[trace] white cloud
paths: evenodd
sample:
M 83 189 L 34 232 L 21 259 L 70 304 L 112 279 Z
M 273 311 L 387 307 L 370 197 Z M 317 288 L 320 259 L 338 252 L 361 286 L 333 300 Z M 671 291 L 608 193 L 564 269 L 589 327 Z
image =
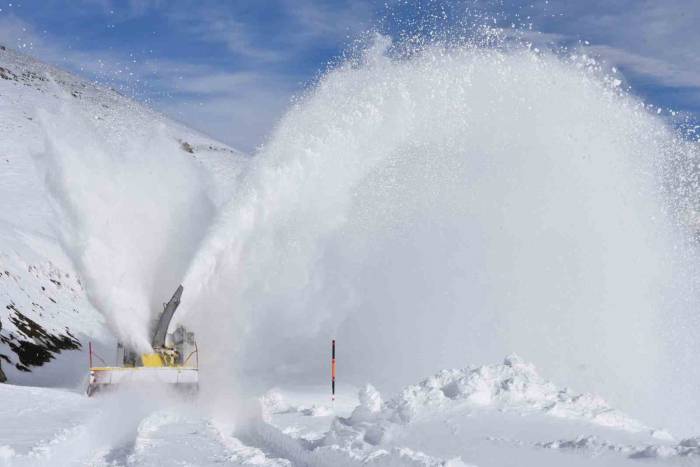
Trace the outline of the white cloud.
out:
M 624 66 L 637 73 L 648 77 L 667 86 L 674 87 L 700 87 L 700 68 L 690 66 L 686 63 L 680 62 L 673 62 L 652 56 L 648 56 L 642 55 L 619 48 L 612 47 L 604 45 L 586 47 L 590 51 L 605 58 L 612 63 Z
M 299 63 L 309 59 L 308 51 L 341 47 L 352 37 L 367 28 L 373 20 L 373 5 L 369 1 L 342 2 L 331 5 L 311 0 L 279 0 L 269 7 L 275 9 L 271 23 L 250 13 L 251 5 L 189 1 L 131 0 L 127 3 L 110 0 L 81 0 L 106 14 L 115 11 L 115 21 L 123 21 L 155 11 L 181 33 L 182 40 L 224 46 L 216 50 L 215 59 L 196 57 L 181 60 L 147 57 L 137 58 L 118 50 L 74 50 L 63 40 L 39 31 L 17 17 L 5 13 L 0 16 L 0 42 L 51 63 L 121 89 L 125 94 L 133 94 L 162 111 L 242 149 L 249 150 L 260 143 L 287 106 L 291 95 L 301 89 L 299 82 L 311 79 L 309 65 L 300 68 Z M 590 40 L 591 45 L 580 45 L 581 49 L 622 68 L 631 76 L 677 91 L 676 102 L 700 109 L 700 55 L 696 50 L 700 40 L 700 2 L 673 0 L 664 2 L 621 0 L 593 0 L 584 3 L 577 0 L 540 1 L 534 8 L 527 8 L 535 27 L 546 32 L 538 35 L 539 40 L 560 43 Z
M 211 73 L 186 77 L 182 77 L 176 80 L 172 87 L 183 93 L 193 93 L 213 95 L 239 93 L 241 93 L 240 89 L 258 84 L 265 78 L 254 72 L 220 72 L 213 70 Z
M 249 26 L 219 11 L 203 9 L 194 16 L 183 10 L 170 13 L 171 20 L 175 21 L 179 27 L 188 34 L 208 42 L 225 44 L 229 50 L 238 55 L 259 61 L 272 62 L 284 59 L 284 54 L 279 51 L 259 46 L 255 37 Z
M 342 41 L 347 37 L 360 32 L 368 26 L 373 14 L 370 4 L 362 1 L 352 1 L 346 4 L 336 5 L 325 4 L 311 0 L 285 0 L 285 4 L 290 14 L 300 26 L 296 32 L 299 37 L 306 41 L 321 38 L 332 38 L 337 41 Z
M 592 53 L 597 54 L 614 64 L 618 64 L 663 86 L 675 88 L 700 88 L 700 55 L 697 51 L 700 43 L 700 2 L 684 0 L 667 0 L 662 2 L 649 0 L 593 0 L 585 3 L 574 0 L 566 0 L 559 2 L 548 2 L 541 0 L 533 11 L 534 26 L 573 40 L 589 40 L 591 45 L 585 48 Z
M 132 65 L 127 58 L 120 57 L 114 53 L 108 52 L 90 53 L 72 49 L 64 46 L 58 41 L 36 30 L 32 25 L 13 15 L 0 16 L 0 42 L 23 53 L 30 55 L 50 64 L 65 68 L 69 71 L 79 71 L 109 81 L 124 79 L 132 72 Z
M 367 1 L 358 0 L 330 5 L 311 0 L 282 0 L 269 4 L 269 9 L 275 11 L 270 16 L 273 25 L 260 23 L 261 18 L 245 20 L 249 5 L 232 3 L 221 4 L 203 3 L 178 3 L 178 8 L 170 8 L 164 12 L 177 28 L 204 41 L 223 44 L 235 55 L 264 63 L 291 62 L 302 52 L 313 46 L 342 44 L 348 36 L 357 33 L 367 26 L 372 17 L 372 11 Z M 264 28 L 274 28 L 270 32 Z
M 250 151 L 259 145 L 286 108 L 290 97 L 295 90 L 296 80 L 290 79 L 283 73 L 272 73 L 245 71 L 234 72 L 224 71 L 214 66 L 169 60 L 152 59 L 140 61 L 111 52 L 85 52 L 72 50 L 64 46 L 57 40 L 39 33 L 29 24 L 14 16 L 0 16 L 0 42 L 48 63 L 92 77 L 106 84 L 128 89 L 134 89 L 137 94 L 148 94 L 145 88 L 159 91 L 147 99 L 154 108 L 168 115 L 241 150 Z

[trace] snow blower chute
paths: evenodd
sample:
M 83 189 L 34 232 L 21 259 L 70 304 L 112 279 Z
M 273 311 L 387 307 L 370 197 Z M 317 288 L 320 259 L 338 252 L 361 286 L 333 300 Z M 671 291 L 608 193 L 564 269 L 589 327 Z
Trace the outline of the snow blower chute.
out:
M 93 352 L 92 345 L 89 346 L 90 373 L 87 393 L 88 397 L 100 390 L 124 384 L 132 384 L 140 386 L 151 383 L 165 384 L 188 391 L 196 391 L 198 387 L 198 350 L 193 334 L 180 325 L 170 335 L 167 331 L 171 320 L 179 304 L 183 289 L 181 284 L 168 303 L 164 305 L 164 309 L 158 320 L 152 339 L 153 353 L 138 354 L 120 343 L 117 346 L 117 362 L 115 366 L 93 366 L 93 356 L 105 363 L 103 359 Z

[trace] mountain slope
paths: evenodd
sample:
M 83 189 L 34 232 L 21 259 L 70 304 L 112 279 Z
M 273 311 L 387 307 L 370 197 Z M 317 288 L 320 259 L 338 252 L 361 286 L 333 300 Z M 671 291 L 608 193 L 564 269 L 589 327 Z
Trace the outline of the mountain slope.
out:
M 2 47 L 0 54 L 0 365 L 9 382 L 39 384 L 75 384 L 84 370 L 86 341 L 91 338 L 108 344 L 113 337 L 105 325 L 109 322 L 94 305 L 96 297 L 88 297 L 84 281 L 66 232 L 66 224 L 75 224 L 74 219 L 66 219 L 66 206 L 50 188 L 57 183 L 55 173 L 72 169 L 61 162 L 74 149 L 88 146 L 88 140 L 103 146 L 84 156 L 90 160 L 98 160 L 96 152 L 103 151 L 119 155 L 121 147 L 134 140 L 172 141 L 173 158 L 190 158 L 207 176 L 207 195 L 215 205 L 228 196 L 246 162 L 246 156 L 224 145 L 167 118 L 117 93 Z M 95 175 L 95 173 L 68 173 L 65 179 L 73 186 Z M 100 212 L 100 221 L 111 222 L 113 218 Z M 83 234 L 79 242 L 89 241 L 90 232 L 77 232 Z M 115 203 L 114 199 L 106 199 L 106 207 Z M 58 133 L 50 134 L 49 127 L 58 128 Z

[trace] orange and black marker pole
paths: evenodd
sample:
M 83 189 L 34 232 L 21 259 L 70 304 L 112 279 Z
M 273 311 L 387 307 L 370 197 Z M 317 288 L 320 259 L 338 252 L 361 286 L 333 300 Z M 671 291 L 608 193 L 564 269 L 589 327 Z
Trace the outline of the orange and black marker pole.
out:
M 333 402 L 335 399 L 335 387 L 336 369 L 336 365 L 335 344 L 335 340 L 332 340 L 332 352 L 331 373 L 331 377 L 332 397 Z

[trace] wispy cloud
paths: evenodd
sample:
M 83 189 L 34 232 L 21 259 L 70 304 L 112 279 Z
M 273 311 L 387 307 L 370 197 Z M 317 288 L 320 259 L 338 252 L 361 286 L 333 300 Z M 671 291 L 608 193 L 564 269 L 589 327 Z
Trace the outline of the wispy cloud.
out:
M 583 3 L 578 0 L 512 0 L 495 3 L 484 0 L 418 0 L 414 3 L 401 0 L 374 1 L 368 0 L 285 0 L 228 2 L 183 0 L 175 2 L 163 0 L 79 0 L 69 3 L 56 0 L 44 0 L 38 10 L 18 9 L 0 12 L 0 42 L 119 89 L 168 114 L 243 150 L 251 150 L 262 141 L 289 104 L 290 96 L 298 92 L 358 34 L 377 24 L 377 14 L 388 16 L 382 24 L 392 22 L 392 8 L 400 5 L 403 25 L 413 24 L 410 14 L 421 15 L 417 6 L 428 4 L 435 12 L 435 4 L 444 1 L 456 15 L 478 4 L 500 18 L 517 17 L 516 25 L 530 22 L 546 41 L 572 44 L 619 67 L 634 87 L 659 104 L 700 113 L 700 55 L 696 50 L 700 40 L 700 3 L 683 0 L 591 0 Z
M 225 2 L 184 0 L 176 2 L 155 0 L 120 2 L 112 0 L 80 0 L 78 8 L 62 7 L 49 0 L 53 14 L 68 19 L 91 15 L 124 37 L 126 44 L 107 47 L 85 47 L 85 43 L 77 45 L 65 36 L 43 31 L 22 17 L 0 14 L 0 40 L 44 60 L 117 88 L 148 103 L 157 109 L 239 148 L 248 151 L 259 145 L 289 104 L 291 96 L 301 90 L 347 42 L 348 38 L 368 25 L 373 16 L 369 1 L 340 0 L 322 4 L 311 0 L 279 0 L 268 2 Z M 134 53 L 135 45 L 125 33 L 131 24 L 153 24 L 153 41 L 174 40 L 173 44 L 154 54 Z
M 697 50 L 700 39 L 700 2 L 681 0 L 668 0 L 661 2 L 650 0 L 593 0 L 586 2 L 567 0 L 556 2 L 540 0 L 529 10 L 535 29 L 559 35 L 561 41 L 586 41 L 582 48 L 620 67 L 641 86 L 656 87 L 658 92 L 674 92 L 688 95 L 688 103 L 700 111 L 700 102 L 696 99 L 700 92 L 700 55 Z M 683 99 L 676 99 L 674 104 L 683 104 Z
M 372 19 L 372 9 L 369 2 L 363 0 L 330 2 L 326 3 L 309 0 L 279 0 L 262 3 L 231 3 L 223 4 L 216 2 L 178 3 L 178 8 L 165 8 L 164 13 L 177 28 L 186 32 L 191 36 L 210 43 L 224 44 L 232 54 L 259 62 L 278 63 L 296 61 L 301 53 L 320 47 L 339 47 L 349 37 L 368 25 Z
M 242 150 L 251 151 L 259 145 L 284 111 L 292 94 L 300 88 L 298 73 L 285 69 L 267 71 L 261 62 L 280 61 L 277 51 L 256 51 L 246 45 L 249 39 L 241 39 L 235 44 L 226 43 L 230 50 L 245 49 L 244 57 L 255 62 L 232 66 L 208 63 L 194 63 L 186 59 L 153 58 L 135 59 L 133 55 L 115 50 L 74 50 L 59 38 L 38 30 L 31 24 L 13 15 L 0 15 L 0 43 L 32 55 L 44 61 L 83 75 L 88 78 L 117 88 L 142 100 L 159 110 L 169 115 Z M 209 16 L 200 17 L 203 27 Z M 108 11 L 111 5 L 100 5 Z M 235 36 L 231 35 L 226 40 L 233 41 Z
M 324 38 L 332 38 L 338 42 L 342 42 L 369 27 L 374 16 L 374 10 L 370 3 L 361 1 L 353 1 L 341 4 L 321 3 L 308 0 L 285 0 L 284 4 L 290 15 L 298 25 L 297 36 L 304 42 Z
M 229 51 L 239 56 L 260 61 L 279 61 L 285 56 L 281 51 L 268 48 L 260 44 L 257 32 L 249 25 L 237 19 L 228 10 L 200 7 L 199 11 L 194 15 L 186 9 L 178 8 L 167 12 L 170 21 L 174 23 L 178 29 L 190 36 L 206 42 L 224 44 Z

